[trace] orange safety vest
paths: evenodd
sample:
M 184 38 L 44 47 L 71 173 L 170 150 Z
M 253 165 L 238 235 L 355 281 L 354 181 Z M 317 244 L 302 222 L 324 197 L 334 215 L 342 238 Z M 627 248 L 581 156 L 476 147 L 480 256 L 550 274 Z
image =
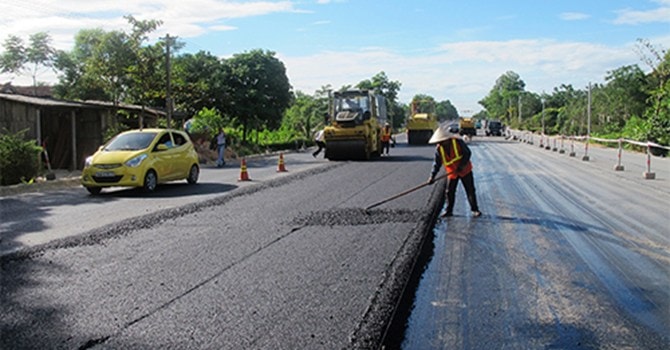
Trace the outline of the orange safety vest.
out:
M 445 167 L 445 171 L 449 174 L 447 179 L 455 179 L 467 175 L 472 169 L 472 164 L 470 161 L 459 173 L 457 170 L 458 167 L 462 158 L 461 149 L 458 143 L 455 138 L 452 138 L 452 146 L 450 150 L 449 155 L 446 154 L 444 147 L 442 145 L 438 145 L 439 152 L 441 156 L 443 166 Z
M 389 128 L 384 127 L 382 130 L 381 139 L 382 142 L 389 142 L 391 138 L 391 129 Z

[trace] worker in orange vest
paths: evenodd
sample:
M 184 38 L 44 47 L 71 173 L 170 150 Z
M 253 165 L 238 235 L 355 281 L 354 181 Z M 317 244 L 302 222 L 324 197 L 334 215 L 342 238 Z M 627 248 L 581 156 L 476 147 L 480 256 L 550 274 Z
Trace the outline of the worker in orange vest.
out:
M 385 123 L 384 127 L 382 128 L 381 135 L 381 149 L 380 154 L 384 156 L 384 150 L 386 150 L 386 154 L 388 157 L 390 147 L 391 137 L 392 133 L 391 128 L 389 123 Z
M 447 217 L 453 216 L 453 210 L 455 199 L 455 194 L 459 180 L 461 180 L 465 189 L 472 213 L 473 218 L 481 216 L 477 202 L 471 160 L 471 151 L 467 145 L 457 133 L 451 131 L 445 126 L 440 126 L 434 133 L 429 141 L 430 144 L 437 144 L 433 166 L 428 182 L 432 184 L 441 166 L 444 166 L 447 176 L 447 187 L 446 191 L 447 205 L 445 212 L 440 216 Z

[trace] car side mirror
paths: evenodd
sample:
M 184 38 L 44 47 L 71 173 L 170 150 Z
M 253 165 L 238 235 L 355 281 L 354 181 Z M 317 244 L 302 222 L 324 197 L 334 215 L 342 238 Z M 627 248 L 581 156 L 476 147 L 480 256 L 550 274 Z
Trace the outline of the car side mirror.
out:
M 164 151 L 168 150 L 168 149 L 167 145 L 163 144 L 160 144 L 156 146 L 156 150 L 159 151 Z

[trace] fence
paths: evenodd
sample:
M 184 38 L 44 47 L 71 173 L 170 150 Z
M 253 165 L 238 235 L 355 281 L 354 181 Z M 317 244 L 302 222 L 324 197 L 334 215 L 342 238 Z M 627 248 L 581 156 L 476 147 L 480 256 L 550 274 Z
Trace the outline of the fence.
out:
M 614 171 L 624 171 L 624 167 L 621 162 L 624 142 L 625 143 L 646 148 L 646 170 L 643 174 L 644 179 L 655 179 L 655 173 L 651 171 L 651 157 L 652 153 L 651 149 L 654 148 L 670 151 L 670 147 L 665 146 L 652 142 L 641 142 L 622 138 L 616 139 L 608 139 L 585 136 L 571 136 L 559 135 L 553 136 L 541 134 L 537 135 L 529 131 L 511 130 L 507 130 L 508 137 L 533 145 L 535 144 L 535 139 L 539 138 L 539 147 L 544 149 L 556 151 L 562 154 L 565 153 L 565 141 L 570 141 L 570 151 L 569 156 L 573 157 L 576 155 L 574 141 L 584 142 L 584 154 L 582 158 L 583 161 L 589 161 L 590 157 L 588 152 L 590 141 L 596 141 L 602 143 L 618 143 L 617 156 L 617 163 L 614 167 Z M 558 146 L 560 140 L 560 149 Z

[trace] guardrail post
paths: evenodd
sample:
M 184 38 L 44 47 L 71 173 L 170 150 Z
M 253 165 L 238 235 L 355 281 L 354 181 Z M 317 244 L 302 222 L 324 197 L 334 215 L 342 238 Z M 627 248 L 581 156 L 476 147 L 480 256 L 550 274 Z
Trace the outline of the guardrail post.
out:
M 551 139 L 549 138 L 551 137 L 547 136 L 547 140 L 545 145 L 545 149 L 548 150 L 550 150 L 551 149 L 550 144 Z
M 655 179 L 655 173 L 651 172 L 651 165 L 650 167 L 651 159 L 651 154 L 650 150 L 651 146 L 650 143 L 647 143 L 647 161 L 646 159 L 647 167 L 647 171 L 644 172 L 643 175 L 645 179 Z
M 565 153 L 564 144 L 564 137 L 563 135 L 559 136 L 561 137 L 561 146 L 559 152 L 560 154 L 564 154 Z
M 586 138 L 585 149 L 585 153 L 583 157 L 582 158 L 583 161 L 589 161 L 590 159 L 589 155 L 588 155 L 589 137 L 591 136 L 587 136 Z
M 558 151 L 557 144 L 557 140 L 555 137 L 553 140 L 553 146 L 552 150 L 553 152 L 557 152 Z
M 624 167 L 621 162 L 622 160 L 622 140 L 620 137 L 618 140 L 618 154 L 617 156 L 618 160 L 617 164 L 614 168 L 615 171 L 623 171 L 624 169 Z
M 575 151 L 574 150 L 574 138 L 571 138 L 571 152 L 569 154 L 570 157 L 575 157 L 576 155 Z

